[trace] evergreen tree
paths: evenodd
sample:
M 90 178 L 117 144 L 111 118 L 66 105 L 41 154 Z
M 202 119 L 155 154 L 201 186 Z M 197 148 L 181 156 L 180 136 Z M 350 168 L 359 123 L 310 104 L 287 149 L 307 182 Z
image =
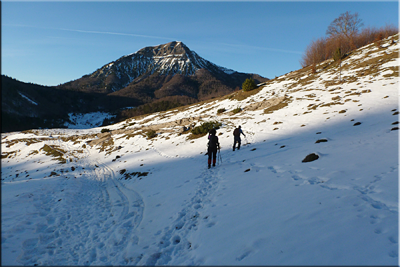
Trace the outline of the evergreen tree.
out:
M 342 56 L 341 52 L 341 48 L 337 48 L 333 55 L 334 62 L 335 61 L 341 60 Z
M 252 78 L 247 78 L 249 79 L 246 79 L 242 85 L 243 92 L 244 91 L 250 91 L 256 88 L 257 86 L 255 82 Z

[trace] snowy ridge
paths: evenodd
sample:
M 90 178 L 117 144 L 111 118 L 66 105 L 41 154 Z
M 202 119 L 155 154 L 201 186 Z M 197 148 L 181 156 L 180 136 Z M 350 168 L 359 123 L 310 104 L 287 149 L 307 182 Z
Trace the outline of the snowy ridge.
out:
M 134 118 L 110 126 L 86 129 L 59 129 L 37 130 L 2 134 L 2 265 L 281 265 L 398 265 L 398 159 L 399 39 L 397 35 L 384 41 L 381 47 L 372 44 L 355 51 L 343 60 L 340 82 L 337 65 L 330 61 L 320 63 L 315 74 L 307 67 L 269 81 L 253 94 L 235 93 L 229 96 L 177 109 Z M 222 147 L 215 167 L 208 170 L 206 152 L 207 136 L 189 140 L 190 131 L 184 131 L 183 127 L 193 127 L 209 121 L 217 121 L 223 124 L 217 132 Z M 245 134 L 240 150 L 232 151 L 232 131 L 240 124 Z M 311 152 L 319 157 L 314 161 L 302 162 Z M 146 132 L 154 129 L 156 137 L 147 139 Z M 243 109 L 238 113 L 231 112 L 238 107 Z

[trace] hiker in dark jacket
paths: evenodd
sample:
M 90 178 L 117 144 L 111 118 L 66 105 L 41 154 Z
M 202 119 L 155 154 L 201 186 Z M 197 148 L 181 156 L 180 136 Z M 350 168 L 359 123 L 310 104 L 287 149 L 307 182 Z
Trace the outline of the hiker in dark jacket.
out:
M 212 167 L 211 166 L 211 160 L 213 160 L 213 167 L 216 164 L 217 152 L 220 148 L 218 137 L 216 135 L 216 131 L 217 130 L 213 129 L 209 131 L 208 152 L 208 168 Z
M 238 150 L 240 149 L 241 141 L 240 134 L 244 134 L 242 135 L 246 136 L 243 132 L 240 125 L 239 127 L 238 125 L 238 129 L 237 127 L 233 132 L 234 138 L 233 151 L 235 151 L 236 144 L 237 142 L 238 146 L 237 148 Z

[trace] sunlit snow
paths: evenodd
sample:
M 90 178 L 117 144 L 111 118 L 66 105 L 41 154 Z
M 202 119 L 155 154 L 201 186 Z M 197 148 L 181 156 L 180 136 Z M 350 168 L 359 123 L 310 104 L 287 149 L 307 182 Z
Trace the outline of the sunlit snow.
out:
M 338 75 L 335 69 L 320 71 L 311 81 L 307 79 L 309 73 L 298 79 L 291 73 L 269 82 L 257 93 L 241 101 L 228 98 L 191 106 L 184 109 L 157 113 L 103 127 L 84 129 L 59 129 L 37 130 L 2 134 L 2 265 L 286 265 L 398 265 L 398 118 L 399 78 L 391 67 L 399 65 L 399 58 L 379 65 L 380 72 L 351 79 L 358 67 L 341 72 L 346 82 L 338 83 Z M 206 152 L 207 136 L 190 140 L 187 133 L 181 131 L 183 125 L 193 126 L 212 119 L 224 123 L 217 132 L 222 148 L 216 166 L 208 170 Z M 232 131 L 240 124 L 245 134 L 240 150 L 232 151 Z M 283 105 L 269 113 L 256 107 L 274 99 Z M 156 126 L 157 137 L 148 139 L 144 133 Z M 312 152 L 319 156 L 317 160 L 304 163 L 303 159 Z M 388 48 L 399 52 L 399 45 L 388 42 Z M 230 113 L 239 106 L 244 110 L 239 114 Z M 372 45 L 364 48 L 365 54 L 376 47 Z M 347 61 L 362 60 L 356 52 L 356 59 L 349 57 Z M 100 133 L 104 127 L 112 131 Z M 221 108 L 227 109 L 222 113 L 216 113 Z M 95 122 L 85 118 L 92 126 Z M 378 56 L 378 51 L 368 57 Z

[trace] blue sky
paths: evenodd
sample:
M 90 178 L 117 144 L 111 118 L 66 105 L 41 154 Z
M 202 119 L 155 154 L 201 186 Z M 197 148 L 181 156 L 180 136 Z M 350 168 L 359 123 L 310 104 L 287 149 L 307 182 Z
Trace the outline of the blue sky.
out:
M 399 6 L 397 1 L 384 2 L 380 1 L 335 2 L 315 1 L 308 2 L 266 1 L 242 2 L 231 1 L 213 2 L 192 2 L 188 1 L 166 2 L 139 2 L 133 1 L 111 2 L 24 2 L 2 1 L 2 73 L 22 81 L 46 85 L 55 85 L 79 78 L 122 56 L 133 53 L 144 47 L 162 44 L 172 41 L 181 41 L 204 58 L 218 65 L 241 72 L 256 73 L 268 78 L 273 78 L 301 68 L 300 61 L 305 50 L 312 40 L 325 36 L 326 29 L 332 21 L 344 12 L 358 13 L 365 26 L 381 27 L 387 24 L 398 25 Z

